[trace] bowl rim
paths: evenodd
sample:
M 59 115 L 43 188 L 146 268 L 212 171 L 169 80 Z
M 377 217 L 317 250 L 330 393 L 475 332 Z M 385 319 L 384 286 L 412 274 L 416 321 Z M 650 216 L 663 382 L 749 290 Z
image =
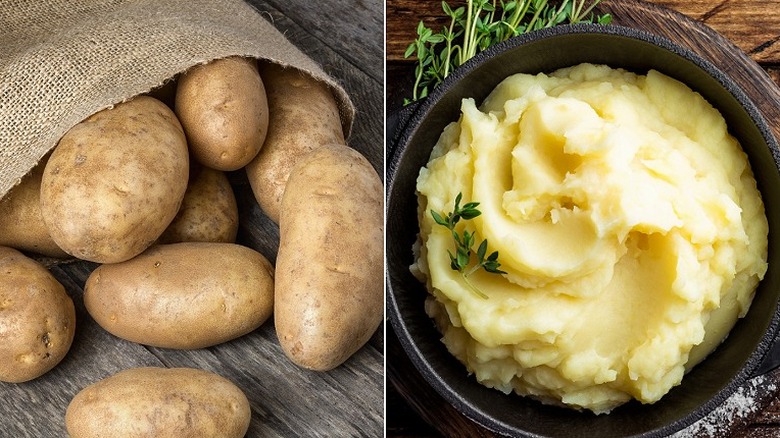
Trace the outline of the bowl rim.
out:
M 415 130 L 409 128 L 419 126 L 439 100 L 457 83 L 487 60 L 500 53 L 536 41 L 568 35 L 587 34 L 600 34 L 630 39 L 651 44 L 687 60 L 720 84 L 741 106 L 755 125 L 771 151 L 776 169 L 780 169 L 777 153 L 780 148 L 777 140 L 768 123 L 754 102 L 734 80 L 702 55 L 669 39 L 650 32 L 626 26 L 581 23 L 554 26 L 514 37 L 493 46 L 479 53 L 455 70 L 425 98 L 409 105 L 395 115 L 398 119 L 394 132 L 388 132 L 388 154 L 386 162 L 386 206 L 396 194 L 395 183 L 399 163 Z M 390 265 L 386 263 L 385 279 L 387 289 L 386 312 L 403 349 L 417 370 L 431 387 L 450 404 L 466 417 L 489 430 L 502 435 L 516 434 L 515 429 L 507 429 L 504 423 L 466 403 L 437 373 L 413 339 L 403 319 L 397 300 L 390 271 Z M 777 338 L 780 327 L 780 305 L 777 305 L 767 328 L 752 353 L 741 367 L 716 394 L 689 414 L 661 427 L 636 435 L 646 437 L 661 437 L 684 429 L 707 415 L 720 405 L 751 377 L 760 366 Z M 524 436 L 535 437 L 541 436 L 524 430 Z

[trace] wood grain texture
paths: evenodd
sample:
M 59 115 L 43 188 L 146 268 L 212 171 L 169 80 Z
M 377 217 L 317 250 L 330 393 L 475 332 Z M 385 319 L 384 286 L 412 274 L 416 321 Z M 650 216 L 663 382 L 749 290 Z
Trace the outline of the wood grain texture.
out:
M 661 6 L 683 14 L 706 25 L 725 37 L 768 71 L 775 84 L 780 85 L 780 0 L 646 0 L 649 5 Z M 400 108 L 405 98 L 409 98 L 414 68 L 414 57 L 407 59 L 403 57 L 405 49 L 415 40 L 417 22 L 422 21 L 428 26 L 437 30 L 450 22 L 442 17 L 441 3 L 437 0 L 387 0 L 386 41 L 387 82 L 386 87 L 386 101 L 389 110 Z M 463 0 L 456 0 L 448 2 L 453 5 L 463 3 Z M 612 0 L 613 7 L 620 2 Z M 663 22 L 658 24 L 663 28 Z
M 776 0 L 722 0 L 718 1 L 700 0 L 685 1 L 673 0 L 651 0 L 655 3 L 678 11 L 706 24 L 725 36 L 758 62 L 777 63 L 780 59 L 780 7 Z
M 415 39 L 417 26 L 420 21 L 424 22 L 426 26 L 438 31 L 444 26 L 449 24 L 449 19 L 443 16 L 441 2 L 434 0 L 386 0 L 386 58 L 388 62 L 405 61 L 404 54 L 407 48 Z M 453 7 L 466 3 L 462 0 L 448 1 Z
M 755 61 L 767 63 L 780 63 L 780 3 L 776 0 L 647 0 L 648 2 L 680 12 L 694 19 L 705 23 L 716 31 L 735 43 L 740 49 L 750 54 Z M 449 21 L 442 19 L 441 1 L 435 0 L 387 0 L 387 46 L 386 60 L 391 61 L 402 61 L 407 46 L 414 40 L 417 23 L 421 20 L 436 30 Z M 454 5 L 464 2 L 457 0 L 448 2 Z
M 666 0 L 605 0 L 599 9 L 614 14 L 616 24 L 631 26 L 663 35 L 698 52 L 734 78 L 759 107 L 779 138 L 780 132 L 780 56 L 777 52 L 777 36 L 780 31 L 780 2 L 756 0 L 696 0 L 688 1 Z M 387 411 L 388 437 L 495 436 L 467 420 L 430 388 L 406 356 L 392 329 L 388 327 L 388 403 L 393 399 L 396 406 L 406 399 L 408 405 L 399 408 L 399 413 Z M 386 99 L 389 112 L 400 108 L 404 97 L 409 97 L 413 83 L 413 64 L 401 56 L 407 45 L 414 39 L 416 23 L 421 19 L 427 23 L 437 23 L 433 16 L 441 15 L 439 1 L 414 2 L 409 0 L 387 0 L 387 72 Z M 780 370 L 765 376 L 767 384 L 758 385 L 753 396 L 758 410 L 755 414 L 729 419 L 726 434 L 711 435 L 698 433 L 694 436 L 760 437 L 780 437 L 780 399 L 776 388 L 780 387 Z M 409 411 L 418 413 L 418 419 L 409 420 Z M 702 421 L 717 421 L 712 415 Z
M 364 0 L 344 2 L 330 2 L 329 7 L 302 7 L 302 3 L 280 0 L 270 0 L 266 2 L 291 19 L 302 29 L 309 33 L 355 66 L 381 66 L 383 53 L 382 39 L 377 37 L 377 33 L 381 31 L 383 23 L 383 14 L 376 14 L 384 10 L 384 5 L 381 0 Z M 382 70 L 374 68 L 366 72 L 377 82 L 383 82 Z
M 780 85 L 780 66 L 771 65 L 771 66 L 764 67 L 770 77 L 774 83 Z
M 752 415 L 743 425 L 734 431 L 734 437 L 743 438 L 774 438 L 780 435 L 780 399 L 775 393 L 764 398 L 765 403 L 761 410 Z M 776 382 L 780 381 L 780 371 L 776 370 L 771 374 L 771 381 Z
M 42 438 L 67 436 L 64 426 L 65 409 L 74 395 L 87 385 L 127 368 L 141 366 L 192 367 L 208 370 L 230 379 L 245 392 L 252 406 L 252 418 L 247 437 L 325 437 L 382 436 L 384 428 L 384 331 L 378 330 L 369 343 L 343 365 L 329 372 L 321 373 L 300 369 L 287 360 L 278 344 L 272 319 L 252 333 L 225 344 L 198 350 L 169 350 L 142 346 L 114 337 L 97 325 L 85 311 L 82 299 L 84 282 L 97 264 L 84 262 L 54 264 L 50 269 L 72 297 L 77 308 L 77 328 L 72 348 L 61 364 L 40 378 L 24 384 L 0 384 L 0 437 Z M 344 13 L 346 3 L 333 0 L 318 2 L 316 8 L 291 7 L 289 2 L 248 0 L 254 7 L 346 89 L 357 107 L 357 116 L 349 144 L 366 156 L 381 176 L 383 167 L 382 35 L 381 28 L 383 6 L 375 0 L 366 1 L 350 9 L 349 21 L 330 20 L 326 28 L 315 16 L 334 17 Z M 238 242 L 255 249 L 275 262 L 279 238 L 278 227 L 263 215 L 254 198 L 243 171 L 229 173 L 241 213 Z M 349 42 L 356 39 L 361 40 L 359 49 Z

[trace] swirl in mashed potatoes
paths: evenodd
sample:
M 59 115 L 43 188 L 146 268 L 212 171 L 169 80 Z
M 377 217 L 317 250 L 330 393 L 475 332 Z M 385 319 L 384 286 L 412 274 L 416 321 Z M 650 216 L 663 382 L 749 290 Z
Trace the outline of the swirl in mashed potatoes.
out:
M 654 70 L 642 75 L 603 66 L 584 64 L 543 75 L 518 74 L 503 80 L 478 109 L 473 99 L 463 99 L 461 120 L 446 127 L 418 178 L 420 234 L 412 270 L 430 291 L 425 311 L 434 319 L 450 352 L 485 386 L 533 397 L 547 403 L 605 413 L 633 398 L 647 404 L 659 400 L 724 339 L 738 318 L 745 315 L 766 268 L 768 224 L 747 157 L 730 133 L 721 114 L 689 87 Z M 489 298 L 474 294 L 459 272 L 451 269 L 447 250 L 455 249 L 450 231 L 434 222 L 429 211 L 450 212 L 458 192 L 466 201 L 480 201 L 481 216 L 458 224 L 458 230 L 469 229 L 500 253 L 502 276 L 477 270 L 468 280 Z

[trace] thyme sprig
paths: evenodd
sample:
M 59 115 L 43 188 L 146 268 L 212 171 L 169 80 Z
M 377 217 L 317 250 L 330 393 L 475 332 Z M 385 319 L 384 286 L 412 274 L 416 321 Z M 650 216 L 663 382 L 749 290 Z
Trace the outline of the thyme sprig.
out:
M 408 47 L 404 55 L 406 59 L 416 54 L 415 82 L 412 99 L 405 99 L 405 105 L 424 97 L 456 68 L 480 52 L 491 46 L 524 33 L 565 23 L 597 22 L 601 24 L 609 24 L 612 18 L 609 14 L 595 16 L 593 9 L 601 0 L 564 0 L 553 2 L 546 0 L 467 0 L 466 5 L 454 9 L 445 1 L 441 1 L 444 14 L 450 18 L 450 24 L 437 33 L 420 21 L 417 27 L 417 37 Z
M 431 215 L 436 223 L 449 229 L 455 242 L 456 249 L 454 254 L 449 250 L 447 250 L 450 260 L 451 269 L 460 272 L 466 282 L 471 288 L 475 294 L 484 299 L 489 298 L 468 280 L 468 276 L 481 269 L 490 273 L 505 274 L 507 273 L 499 269 L 500 265 L 498 261 L 499 252 L 495 251 L 487 256 L 488 243 L 487 239 L 482 240 L 476 251 L 476 262 L 470 267 L 473 251 L 476 241 L 476 233 L 465 230 L 461 234 L 455 228 L 460 219 L 470 220 L 481 215 L 481 211 L 477 209 L 479 202 L 470 202 L 460 206 L 462 199 L 462 192 L 456 196 L 453 211 L 443 216 L 432 209 L 430 211 Z

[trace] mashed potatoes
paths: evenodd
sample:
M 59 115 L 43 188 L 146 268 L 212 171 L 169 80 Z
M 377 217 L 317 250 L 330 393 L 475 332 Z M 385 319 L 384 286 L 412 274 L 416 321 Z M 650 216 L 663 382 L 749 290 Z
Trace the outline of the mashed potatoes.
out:
M 447 348 L 486 386 L 533 397 L 545 402 L 604 413 L 633 398 L 645 403 L 655 402 L 681 381 L 686 370 L 698 363 L 723 340 L 735 322 L 748 311 L 756 285 L 765 273 L 768 225 L 759 193 L 746 157 L 736 140 L 728 134 L 723 117 L 700 96 L 681 83 L 653 70 L 643 76 L 603 66 L 584 64 L 547 75 L 515 75 L 502 82 L 478 109 L 472 99 L 463 100 L 461 120 L 446 127 L 418 179 L 420 238 L 412 270 L 431 291 L 425 310 L 436 322 Z M 433 222 L 431 209 L 446 216 L 459 192 L 464 202 L 480 202 L 481 216 L 459 223 L 456 230 L 476 232 L 476 242 L 488 239 L 488 252 L 498 251 L 503 275 L 477 270 L 467 280 L 488 298 L 477 295 L 459 272 L 452 269 L 447 252 L 456 249 L 450 230 Z

